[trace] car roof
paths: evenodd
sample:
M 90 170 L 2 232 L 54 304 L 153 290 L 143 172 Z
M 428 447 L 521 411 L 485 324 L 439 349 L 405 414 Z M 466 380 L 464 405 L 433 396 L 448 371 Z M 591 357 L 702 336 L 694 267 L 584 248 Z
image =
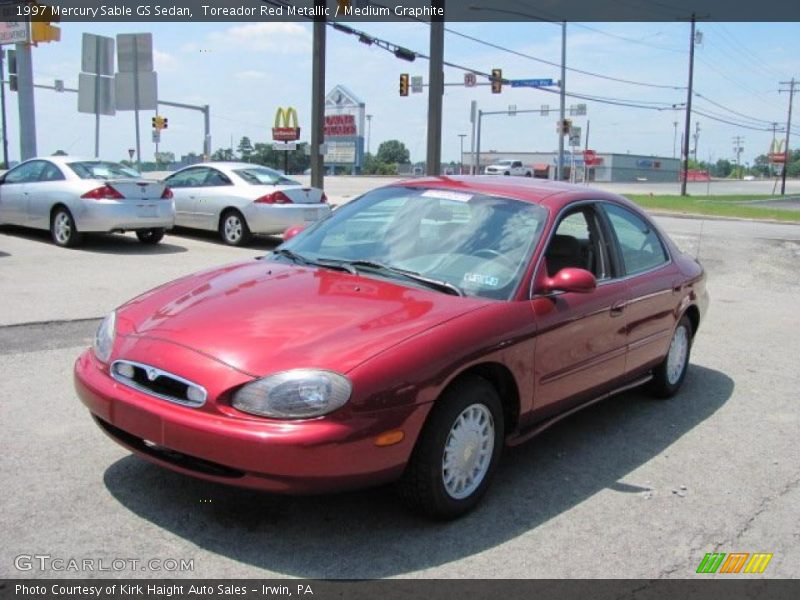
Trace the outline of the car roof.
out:
M 573 201 L 584 200 L 612 200 L 633 208 L 641 213 L 634 203 L 621 196 L 586 186 L 529 177 L 503 177 L 480 175 L 476 176 L 435 176 L 412 179 L 396 182 L 391 186 L 427 187 L 466 192 L 470 191 L 488 195 L 507 197 L 538 204 L 557 211 Z
M 202 167 L 225 168 L 231 169 L 254 168 L 266 168 L 276 172 L 276 169 L 255 163 L 251 163 L 234 161 L 208 161 L 189 165 L 184 168 L 195 167 Z

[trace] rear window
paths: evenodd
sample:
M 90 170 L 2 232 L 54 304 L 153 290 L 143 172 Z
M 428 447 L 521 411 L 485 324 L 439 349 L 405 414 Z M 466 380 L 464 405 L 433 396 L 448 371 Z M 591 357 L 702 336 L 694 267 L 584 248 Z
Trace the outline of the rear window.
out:
M 265 167 L 252 167 L 254 168 L 238 169 L 233 171 L 246 182 L 253 185 L 301 185 L 297 181 L 290 179 L 279 172 Z
M 118 163 L 99 161 L 83 161 L 70 163 L 68 165 L 72 171 L 78 175 L 81 179 L 129 179 L 131 178 L 140 179 L 141 175 L 135 170 L 124 166 Z

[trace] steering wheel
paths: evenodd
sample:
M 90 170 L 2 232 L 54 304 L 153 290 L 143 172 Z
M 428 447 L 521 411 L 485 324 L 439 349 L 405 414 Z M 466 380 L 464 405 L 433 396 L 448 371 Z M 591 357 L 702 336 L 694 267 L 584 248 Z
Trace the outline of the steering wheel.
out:
M 516 267 L 513 261 L 503 254 L 498 251 L 488 248 L 484 248 L 476 251 L 472 253 L 472 256 L 480 257 L 483 256 L 492 259 L 498 258 L 505 262 L 508 267 L 513 270 Z

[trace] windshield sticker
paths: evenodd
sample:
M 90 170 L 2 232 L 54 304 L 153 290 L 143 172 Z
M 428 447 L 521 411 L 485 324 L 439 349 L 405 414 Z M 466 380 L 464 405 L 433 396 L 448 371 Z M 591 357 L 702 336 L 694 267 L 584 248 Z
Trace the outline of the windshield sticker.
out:
M 480 285 L 488 287 L 497 287 L 499 284 L 499 278 L 494 276 L 490 276 L 479 273 L 474 273 L 466 272 L 464 275 L 463 280 L 467 282 L 480 284 Z
M 445 199 L 463 202 L 467 202 L 473 198 L 473 194 L 467 194 L 458 192 L 430 189 L 432 190 L 427 190 L 420 195 L 423 197 Z

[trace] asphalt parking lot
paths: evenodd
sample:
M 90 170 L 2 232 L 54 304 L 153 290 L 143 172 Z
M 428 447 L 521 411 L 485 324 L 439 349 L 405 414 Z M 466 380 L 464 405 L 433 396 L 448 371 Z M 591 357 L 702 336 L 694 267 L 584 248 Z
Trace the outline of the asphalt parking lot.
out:
M 278 238 L 263 238 L 244 250 L 224 247 L 210 234 L 171 233 L 158 247 L 142 247 L 133 236 L 98 236 L 77 251 L 52 247 L 46 234 L 0 226 L 0 392 L 4 429 L 0 468 L 5 477 L 0 502 L 0 577 L 92 576 L 92 572 L 19 571 L 14 557 L 36 554 L 83 559 L 193 559 L 193 571 L 121 570 L 114 576 L 359 578 L 366 577 L 496 578 L 573 577 L 624 578 L 692 577 L 705 552 L 769 552 L 775 554 L 763 577 L 800 577 L 800 468 L 797 358 L 800 354 L 797 266 L 800 262 L 800 226 L 732 221 L 659 218 L 680 247 L 700 256 L 709 273 L 710 311 L 700 328 L 684 390 L 671 401 L 655 401 L 634 390 L 570 417 L 526 445 L 508 452 L 489 496 L 478 510 L 455 523 L 435 524 L 408 514 L 388 489 L 309 498 L 279 497 L 228 488 L 179 476 L 136 459 L 106 438 L 94 425 L 72 389 L 71 363 L 90 342 L 99 318 L 125 299 L 160 283 L 202 268 L 255 257 L 276 245 Z

